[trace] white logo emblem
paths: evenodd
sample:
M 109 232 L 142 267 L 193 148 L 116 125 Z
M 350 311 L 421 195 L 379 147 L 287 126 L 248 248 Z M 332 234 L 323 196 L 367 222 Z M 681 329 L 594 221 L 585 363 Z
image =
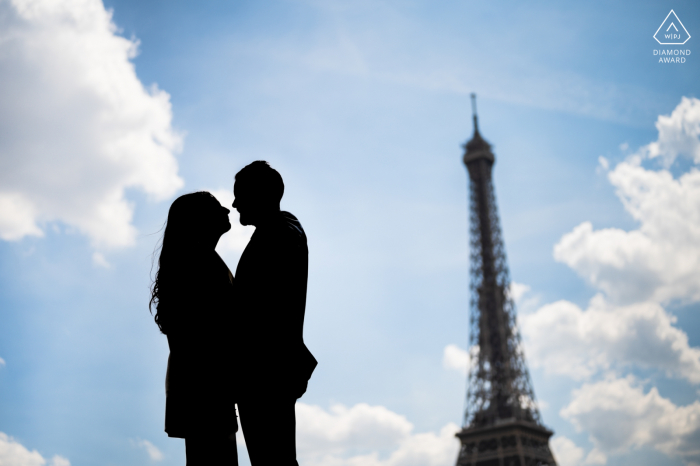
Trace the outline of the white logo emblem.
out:
M 660 45 L 676 45 L 685 44 L 691 36 L 687 31 L 678 17 L 672 9 L 654 35 L 654 40 L 655 38 Z

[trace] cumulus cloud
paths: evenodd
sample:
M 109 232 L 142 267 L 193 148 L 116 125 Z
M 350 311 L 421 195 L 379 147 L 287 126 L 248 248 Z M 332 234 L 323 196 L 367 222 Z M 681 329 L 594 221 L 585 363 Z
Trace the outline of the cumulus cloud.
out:
M 576 466 L 601 465 L 607 463 L 607 456 L 595 448 L 590 451 L 584 460 L 584 450 L 565 436 L 557 436 L 550 441 L 550 445 L 558 465 L 561 466 Z
M 132 440 L 132 444 L 145 450 L 149 457 L 153 461 L 159 461 L 163 460 L 164 456 L 162 452 L 154 445 L 150 441 L 142 439 L 136 439 Z
M 531 292 L 531 287 L 528 285 L 515 282 L 511 282 L 509 289 L 510 297 L 517 306 L 520 313 L 528 313 L 536 310 L 540 303 L 540 296 Z
M 0 357 L 0 367 L 5 366 L 6 364 L 5 360 L 4 359 Z
M 596 448 L 593 448 L 588 454 L 584 462 L 584 465 L 602 465 L 607 463 L 607 456 L 602 452 Z
M 686 406 L 677 406 L 669 400 L 660 396 L 655 386 L 645 393 L 642 387 L 635 382 L 634 378 L 630 376 L 624 378 L 611 378 L 592 384 L 585 384 L 579 389 L 574 391 L 571 403 L 562 409 L 560 414 L 565 418 L 570 420 L 579 431 L 584 430 L 589 433 L 591 440 L 601 454 L 619 453 L 634 447 L 650 446 L 668 455 L 681 457 L 687 464 L 696 464 L 700 462 L 700 400 Z
M 50 462 L 50 466 L 70 466 L 70 461 L 67 459 L 58 455 L 54 455 Z
M 550 445 L 558 465 L 561 466 L 579 466 L 584 455 L 584 450 L 576 445 L 575 443 L 566 437 L 562 436 L 554 437 L 550 442 Z
M 321 407 L 297 403 L 298 427 L 298 447 L 300 451 L 338 453 L 346 449 L 355 449 L 359 448 L 376 449 L 395 447 L 399 441 L 409 435 L 413 427 L 405 417 L 395 413 L 382 406 L 371 406 L 365 403 L 361 403 L 349 408 L 339 404 L 331 406 L 328 412 Z
M 511 297 L 516 304 L 520 301 L 525 294 L 531 290 L 531 287 L 528 285 L 515 282 L 511 282 L 509 291 Z
M 304 464 L 331 466 L 411 466 L 415 465 L 442 466 L 452 465 L 457 457 L 459 443 L 454 435 L 459 429 L 457 425 L 452 423 L 446 425 L 437 434 L 432 432 L 412 434 L 413 426 L 405 417 L 395 413 L 382 406 L 372 406 L 362 403 L 349 408 L 342 405 L 334 405 L 327 411 L 320 407 L 297 402 L 297 449 L 299 457 Z
M 136 231 L 132 224 L 134 206 L 125 198 L 125 191 L 130 188 L 141 190 L 157 201 L 173 195 L 183 184 L 174 155 L 181 147 L 181 137 L 171 126 L 172 115 L 169 95 L 155 86 L 146 89 L 138 78 L 131 60 L 137 53 L 137 42 L 117 36 L 117 29 L 100 0 L 2 0 L 0 4 L 0 152 L 0 238 L 10 241 L 30 236 L 42 236 L 48 222 L 60 222 L 88 236 L 93 246 L 99 249 L 128 246 L 134 243 Z
M 694 384 L 700 384 L 700 349 L 689 346 L 687 334 L 673 325 L 677 320 L 656 303 L 649 302 L 620 306 L 609 304 L 602 295 L 595 295 L 585 311 L 574 304 L 563 300 L 544 306 L 534 313 L 520 317 L 519 321 L 529 362 L 533 367 L 543 367 L 547 372 L 565 375 L 577 380 L 583 380 L 609 369 L 620 369 L 631 366 L 653 368 L 664 371 L 667 375 L 683 378 Z
M 457 345 L 451 344 L 445 347 L 443 353 L 443 368 L 450 370 L 454 370 L 466 376 L 469 368 L 469 354 L 467 351 L 460 348 Z
M 660 157 L 668 167 L 679 155 L 684 155 L 693 159 L 696 164 L 700 164 L 700 99 L 683 97 L 680 103 L 669 116 L 663 115 L 659 116 L 655 125 L 659 134 L 658 140 L 649 144 L 642 149 L 642 153 L 651 158 Z
M 17 466 L 43 466 L 47 464 L 46 459 L 36 450 L 29 451 L 28 449 L 11 437 L 0 431 L 0 465 Z M 70 466 L 70 462 L 66 458 L 56 455 L 48 463 L 49 466 Z
M 700 464 L 700 401 L 681 407 L 660 396 L 656 387 L 646 391 L 630 376 L 622 379 L 621 375 L 636 367 L 662 370 L 667 376 L 682 378 L 693 384 L 700 384 L 700 348 L 689 346 L 688 335 L 676 326 L 676 319 L 661 306 L 671 301 L 686 303 L 700 301 L 700 283 L 697 279 L 700 268 L 700 171 L 696 166 L 675 178 L 667 168 L 682 155 L 700 164 L 700 100 L 684 98 L 669 116 L 658 116 L 658 139 L 643 147 L 612 168 L 607 159 L 600 157 L 598 171 L 604 171 L 626 210 L 640 225 L 630 232 L 615 228 L 594 229 L 590 222 L 584 222 L 562 237 L 553 249 L 555 259 L 569 266 L 602 292 L 596 295 L 585 310 L 568 301 L 559 301 L 542 307 L 532 314 L 518 316 L 530 365 L 588 382 L 573 392 L 572 402 L 560 411 L 560 415 L 571 421 L 578 430 L 588 432 L 595 447 L 584 457 L 584 451 L 568 439 L 556 437 L 552 444 L 564 465 L 605 464 L 609 455 L 648 445 L 668 455 L 681 457 L 688 465 Z M 651 159 L 662 160 L 662 168 L 649 168 Z M 628 144 L 623 144 L 620 149 L 627 152 Z
M 686 302 L 700 301 L 700 281 L 696 280 L 700 267 L 700 172 L 696 167 L 676 179 L 666 169 L 654 170 L 643 168 L 642 163 L 646 158 L 661 157 L 668 162 L 683 154 L 700 164 L 700 100 L 684 98 L 670 116 L 660 116 L 656 125 L 659 131 L 658 139 L 615 167 L 607 176 L 625 208 L 640 224 L 639 229 L 630 231 L 613 228 L 594 230 L 591 222 L 584 222 L 562 237 L 554 249 L 554 258 L 568 265 L 593 285 L 605 292 L 610 299 L 622 303 L 645 301 L 665 302 L 676 299 Z

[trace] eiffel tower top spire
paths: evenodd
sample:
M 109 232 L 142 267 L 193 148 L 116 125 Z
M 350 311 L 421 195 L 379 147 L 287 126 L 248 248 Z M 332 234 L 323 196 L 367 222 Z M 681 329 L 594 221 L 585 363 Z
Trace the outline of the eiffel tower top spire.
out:
M 471 161 L 481 158 L 485 158 L 490 161 L 490 166 L 496 161 L 491 149 L 491 145 L 480 135 L 478 124 L 478 117 L 476 107 L 476 94 L 472 93 L 471 96 L 474 131 L 472 139 L 463 145 L 465 152 L 463 161 L 466 165 Z
M 478 134 L 478 120 L 476 102 L 476 96 L 475 92 L 470 94 L 471 99 L 472 111 L 474 126 L 474 130 L 475 134 Z

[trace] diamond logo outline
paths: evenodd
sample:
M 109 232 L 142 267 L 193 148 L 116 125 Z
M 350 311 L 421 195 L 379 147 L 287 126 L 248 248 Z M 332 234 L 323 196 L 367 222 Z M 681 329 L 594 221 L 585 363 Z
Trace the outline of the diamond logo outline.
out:
M 662 22 L 656 32 L 654 33 L 653 38 L 661 45 L 682 45 L 686 43 L 691 37 L 691 36 L 676 14 L 673 9 L 672 9 Z M 656 37 L 659 32 L 671 14 L 673 14 L 675 18 L 681 26 L 688 37 L 682 42 L 662 42 Z M 675 26 L 673 22 L 671 24 Z

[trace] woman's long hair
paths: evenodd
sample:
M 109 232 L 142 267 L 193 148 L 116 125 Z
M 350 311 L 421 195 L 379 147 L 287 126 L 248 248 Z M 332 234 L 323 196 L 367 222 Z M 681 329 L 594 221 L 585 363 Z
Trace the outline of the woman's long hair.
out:
M 211 209 L 212 200 L 216 201 L 213 195 L 205 191 L 201 191 L 183 195 L 176 199 L 170 207 L 162 240 L 156 275 L 151 287 L 151 298 L 149 304 L 149 309 L 153 314 L 153 308 L 157 309 L 153 318 L 162 333 L 167 334 L 168 313 L 170 309 L 170 300 L 178 290 L 182 276 L 192 264 L 197 245 L 202 234 L 204 217 Z

